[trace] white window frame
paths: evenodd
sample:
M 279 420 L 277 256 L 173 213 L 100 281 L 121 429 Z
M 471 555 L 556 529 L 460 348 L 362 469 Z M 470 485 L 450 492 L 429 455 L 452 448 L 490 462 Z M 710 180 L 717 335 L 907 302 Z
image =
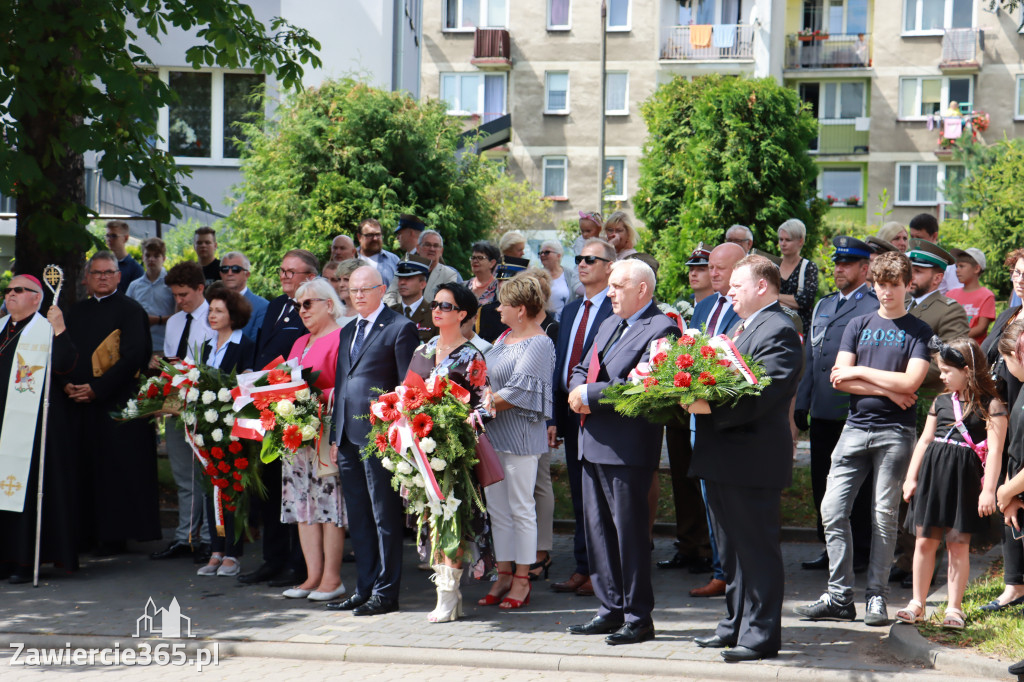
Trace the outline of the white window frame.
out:
M 159 67 L 157 71 L 158 76 L 165 85 L 169 85 L 170 73 L 184 72 L 211 73 L 211 92 L 210 155 L 206 157 L 174 156 L 176 165 L 199 166 L 240 166 L 241 158 L 225 157 L 224 118 L 224 75 L 229 74 L 256 75 L 254 71 L 249 70 L 219 69 L 195 69 Z M 165 106 L 158 111 L 156 148 L 169 153 L 170 125 L 169 107 Z
M 602 177 L 602 183 L 604 182 L 603 178 L 607 177 L 608 164 L 613 161 L 622 163 L 622 174 L 620 180 L 622 191 L 620 194 L 612 194 L 605 197 L 607 200 L 620 201 L 625 201 L 627 197 L 628 158 L 624 156 L 605 156 L 605 168 Z
M 610 22 L 611 14 L 610 7 L 606 17 L 606 27 L 605 25 L 606 32 L 631 32 L 632 0 L 621 0 L 627 3 L 626 24 L 623 26 L 612 26 L 607 22 Z
M 920 114 L 906 115 L 901 111 L 902 103 L 903 82 L 910 80 L 917 80 L 914 111 L 921 111 L 923 85 L 923 80 L 941 79 L 940 100 L 940 112 L 949 102 L 949 79 L 969 79 L 969 101 L 975 109 L 974 77 L 970 75 L 957 75 L 953 76 L 939 75 L 929 75 L 927 76 L 901 76 L 899 79 L 897 95 L 897 116 L 899 121 L 925 121 L 929 116 Z
M 547 115 L 566 115 L 570 114 L 570 89 L 571 85 L 568 71 L 564 70 L 557 71 L 545 71 L 544 107 L 543 113 Z M 565 100 L 565 106 L 561 109 L 549 109 L 550 77 L 554 75 L 565 75 L 566 79 Z
M 839 124 L 849 124 L 855 121 L 856 118 L 866 117 L 868 90 L 867 83 L 862 81 L 821 81 L 819 84 L 819 100 L 818 104 L 819 124 L 823 123 L 832 125 Z M 842 85 L 850 83 L 860 85 L 862 89 L 862 105 L 860 113 L 856 116 L 851 118 L 844 118 L 838 117 L 828 118 L 824 118 L 826 98 L 827 85 L 835 85 L 835 98 L 834 107 L 836 112 L 841 113 L 842 93 Z
M 439 97 L 443 99 L 444 88 L 443 83 L 445 77 L 451 76 L 456 78 L 456 97 L 461 94 L 461 80 L 468 77 L 479 78 L 478 93 L 478 101 L 482 111 L 471 111 L 458 108 L 448 109 L 446 113 L 452 116 L 478 116 L 482 117 L 487 113 L 499 113 L 503 115 L 508 113 L 508 86 L 506 73 L 495 73 L 479 71 L 471 72 L 441 72 L 439 83 Z M 500 77 L 503 81 L 503 104 L 501 112 L 487 112 L 483 110 L 486 106 L 485 97 L 486 91 L 485 87 L 486 77 Z
M 825 173 L 829 171 L 841 171 L 850 172 L 855 170 L 859 172 L 860 178 L 860 189 L 857 195 L 860 199 L 858 206 L 864 206 L 864 179 L 865 167 L 859 166 L 830 166 L 820 167 L 817 186 L 818 192 L 821 199 L 826 199 L 827 195 L 825 191 L 824 182 Z M 845 206 L 845 200 L 849 197 L 836 197 L 839 202 L 836 206 Z
M 482 17 L 484 17 L 484 21 L 481 21 L 482 26 L 472 27 L 461 27 L 462 5 L 465 0 L 457 0 L 459 16 L 458 27 L 453 28 L 447 27 L 447 2 L 442 0 L 442 32 L 451 33 L 472 33 L 479 29 L 507 29 L 509 25 L 509 19 L 510 7 L 512 0 L 505 0 L 505 15 L 502 19 L 500 24 L 494 23 L 489 15 L 488 8 L 488 0 L 480 0 Z
M 571 30 L 572 20 L 572 2 L 569 0 L 567 23 L 563 25 L 558 25 L 550 23 L 551 17 L 551 0 L 547 0 L 546 13 L 546 23 L 548 31 L 567 31 Z
M 542 172 L 541 189 L 544 194 L 544 198 L 555 200 L 568 200 L 568 157 L 563 155 L 542 156 Z M 548 195 L 545 191 L 547 187 L 547 175 L 549 170 L 549 166 L 554 170 L 555 164 L 560 164 L 563 174 L 562 193 L 557 195 Z
M 930 206 L 945 205 L 949 203 L 942 190 L 946 180 L 946 170 L 953 167 L 963 168 L 962 164 L 930 163 L 914 163 L 897 163 L 895 167 L 894 186 L 895 190 L 894 205 L 901 206 Z M 937 166 L 937 196 L 935 201 L 917 200 L 917 177 L 918 169 L 923 166 Z M 908 166 L 911 170 L 911 189 L 913 196 L 908 200 L 901 199 L 899 185 L 900 169 Z
M 831 25 L 830 19 L 831 15 L 829 5 L 831 0 L 823 0 L 822 30 L 829 33 L 844 35 L 852 35 L 848 29 L 850 14 L 849 0 L 842 0 L 843 10 L 843 17 L 841 22 L 841 26 L 836 27 Z M 865 7 L 868 11 L 868 16 L 864 19 L 870 28 L 871 18 L 871 3 L 867 2 Z
M 605 103 L 605 116 L 624 116 L 629 115 L 630 111 L 629 92 L 630 80 L 628 71 L 606 71 Z M 617 110 L 612 110 L 607 108 L 608 103 L 607 100 L 609 90 L 607 86 L 607 79 L 614 75 L 624 75 L 626 80 L 623 105 L 625 109 Z
M 948 28 L 952 28 L 953 0 L 944 0 L 943 27 L 938 29 L 918 29 L 906 30 L 907 3 L 912 0 L 902 0 L 901 23 L 901 36 L 942 36 Z M 977 28 L 977 18 L 978 2 L 988 0 L 972 0 L 972 17 L 970 27 L 959 27 L 963 28 Z M 920 26 L 923 0 L 915 0 L 918 10 L 915 19 L 915 26 Z

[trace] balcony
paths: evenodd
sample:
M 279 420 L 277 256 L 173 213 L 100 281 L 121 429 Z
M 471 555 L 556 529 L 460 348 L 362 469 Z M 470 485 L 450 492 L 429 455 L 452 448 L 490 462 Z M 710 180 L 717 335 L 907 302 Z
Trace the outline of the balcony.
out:
M 505 29 L 477 29 L 475 33 L 473 57 L 471 63 L 481 69 L 508 71 L 511 67 L 510 36 L 509 31 Z
M 660 59 L 668 61 L 721 61 L 725 60 L 744 61 L 752 61 L 754 57 L 753 49 L 754 31 L 752 25 L 695 25 L 662 27 Z
M 983 51 L 983 33 L 980 29 L 958 28 L 956 29 L 947 29 L 943 35 L 942 46 L 942 56 L 939 66 L 942 71 L 963 72 L 977 72 L 981 67 Z
M 871 66 L 871 36 L 867 34 L 824 34 L 819 33 L 811 35 L 791 34 L 787 37 L 786 69 L 863 69 Z
M 818 156 L 831 155 L 850 155 L 867 154 L 869 150 L 869 133 L 870 119 L 866 117 L 854 119 L 835 119 L 819 120 L 819 131 L 818 138 L 812 142 L 809 152 Z

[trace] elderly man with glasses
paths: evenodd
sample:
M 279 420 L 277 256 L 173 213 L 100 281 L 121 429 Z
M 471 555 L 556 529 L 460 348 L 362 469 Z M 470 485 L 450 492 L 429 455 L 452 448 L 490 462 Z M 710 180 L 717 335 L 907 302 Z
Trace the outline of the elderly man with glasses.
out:
M 237 251 L 231 251 L 223 256 L 219 268 L 221 280 L 228 289 L 243 296 L 250 304 L 252 308 L 252 313 L 249 320 L 242 331 L 245 336 L 255 343 L 263 323 L 266 311 L 269 304 L 266 299 L 254 293 L 246 286 L 251 274 L 251 267 L 249 259 L 242 253 Z

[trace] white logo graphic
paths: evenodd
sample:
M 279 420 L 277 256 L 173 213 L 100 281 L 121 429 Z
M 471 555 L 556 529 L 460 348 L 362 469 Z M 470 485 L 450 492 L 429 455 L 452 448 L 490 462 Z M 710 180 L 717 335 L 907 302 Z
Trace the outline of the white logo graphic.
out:
M 151 596 L 145 606 L 143 615 L 138 618 L 134 638 L 152 636 L 167 638 L 181 638 L 184 632 L 184 637 L 193 638 L 190 618 L 181 614 L 181 610 L 176 598 L 173 598 L 168 608 L 157 609 Z

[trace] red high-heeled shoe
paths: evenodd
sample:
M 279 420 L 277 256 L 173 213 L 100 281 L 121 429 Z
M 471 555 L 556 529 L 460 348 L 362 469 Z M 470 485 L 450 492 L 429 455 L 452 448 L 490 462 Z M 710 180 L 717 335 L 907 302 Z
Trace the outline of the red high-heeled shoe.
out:
M 489 593 L 483 598 L 478 601 L 478 605 L 485 606 L 495 605 L 501 603 L 503 597 L 511 588 L 511 584 L 510 587 L 497 595 L 493 595 Z M 498 576 L 505 575 L 513 576 L 512 572 L 508 571 L 502 571 L 498 570 L 497 572 Z
M 499 608 L 506 610 L 517 609 L 529 604 L 530 598 L 530 594 L 532 590 L 532 583 L 531 583 L 528 575 L 524 576 L 514 575 L 512 580 L 519 579 L 526 581 L 528 589 L 526 597 L 522 600 L 514 599 L 506 596 L 499 605 Z

